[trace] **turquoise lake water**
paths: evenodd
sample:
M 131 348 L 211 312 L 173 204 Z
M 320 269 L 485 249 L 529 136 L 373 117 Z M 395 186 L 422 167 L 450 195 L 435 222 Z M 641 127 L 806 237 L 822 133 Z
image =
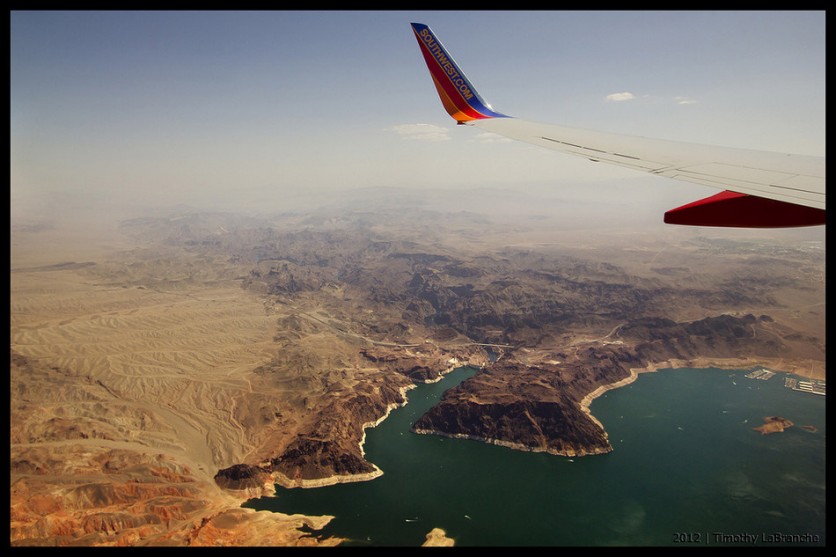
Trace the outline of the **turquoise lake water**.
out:
M 476 372 L 470 368 L 458 368 L 437 384 L 421 385 L 407 393 L 409 402 L 375 428 L 366 430 L 365 456 L 385 472 L 376 480 L 310 489 L 277 489 L 277 495 L 248 501 L 245 507 L 311 515 L 332 515 L 336 518 L 318 534 L 351 538 L 350 546 L 419 546 L 432 528 L 440 527 L 460 546 L 582 546 L 825 545 L 825 452 L 826 442 L 825 397 L 786 389 L 781 373 L 767 381 L 744 378 L 746 371 L 678 369 L 642 374 L 632 385 L 609 391 L 592 403 L 591 411 L 604 425 L 615 451 L 608 454 L 573 458 L 518 451 L 479 442 L 410 433 L 410 427 L 445 391 Z M 764 417 L 778 415 L 797 424 L 781 433 L 763 435 L 751 429 L 762 424 Z M 801 429 L 801 425 L 815 426 L 816 432 Z

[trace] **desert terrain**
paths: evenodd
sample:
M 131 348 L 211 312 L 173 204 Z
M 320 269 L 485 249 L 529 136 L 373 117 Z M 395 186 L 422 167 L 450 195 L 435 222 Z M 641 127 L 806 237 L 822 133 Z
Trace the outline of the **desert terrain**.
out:
M 381 471 L 362 454 L 363 432 L 404 402 L 415 382 L 433 381 L 457 366 L 471 364 L 484 370 L 453 390 L 415 426 L 417 430 L 497 441 L 529 450 L 578 455 L 611 451 L 603 428 L 583 409 L 585 396 L 630 377 L 633 369 L 670 366 L 767 367 L 825 379 L 824 232 L 750 233 L 669 227 L 627 232 L 616 227 L 599 231 L 561 227 L 545 217 L 443 210 L 444 202 L 406 211 L 396 199 L 376 199 L 261 215 L 183 210 L 151 215 L 112 215 L 108 223 L 78 219 L 12 218 L 10 287 L 10 536 L 12 545 L 336 545 L 342 541 L 317 534 L 330 518 L 253 511 L 239 506 L 249 498 L 273 492 L 273 485 L 308 487 L 374 479 Z M 428 541 L 447 541 L 437 533 L 428 533 Z

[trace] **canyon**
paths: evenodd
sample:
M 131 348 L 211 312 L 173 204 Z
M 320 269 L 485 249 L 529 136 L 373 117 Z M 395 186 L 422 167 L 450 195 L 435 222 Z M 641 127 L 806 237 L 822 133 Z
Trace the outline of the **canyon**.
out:
M 824 242 L 790 236 L 787 240 L 687 229 L 629 234 L 556 231 L 547 220 L 421 209 L 404 212 L 342 206 L 259 216 L 217 212 L 190 212 L 122 219 L 109 235 L 68 234 L 62 223 L 12 223 L 10 392 L 11 544 L 20 545 L 338 545 L 341 540 L 316 534 L 331 518 L 252 511 L 239 506 L 249 498 L 274 493 L 274 486 L 309 488 L 341 482 L 372 480 L 382 473 L 363 453 L 364 432 L 406 401 L 407 391 L 419 382 L 436 381 L 453 368 L 469 364 L 482 370 L 452 390 L 414 425 L 414 432 L 480 439 L 516 448 L 570 456 L 592 455 L 612 451 L 605 429 L 588 412 L 590 394 L 655 367 L 711 366 L 742 368 L 758 366 L 824 379 Z

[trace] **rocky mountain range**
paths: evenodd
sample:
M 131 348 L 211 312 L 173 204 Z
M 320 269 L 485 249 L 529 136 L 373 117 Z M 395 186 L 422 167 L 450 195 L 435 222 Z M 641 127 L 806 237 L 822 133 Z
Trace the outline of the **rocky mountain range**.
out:
M 448 393 L 413 425 L 416 432 L 475 438 L 512 447 L 564 455 L 592 455 L 612 450 L 604 426 L 588 413 L 588 397 L 597 390 L 633 377 L 635 370 L 664 365 L 772 366 L 781 370 L 824 376 L 823 251 L 810 244 L 710 236 L 698 231 L 596 238 L 553 231 L 543 219 L 496 220 L 479 214 L 413 210 L 407 223 L 397 211 L 333 210 L 250 217 L 228 213 L 191 213 L 126 220 L 119 226 L 120 248 L 93 259 L 72 259 L 68 251 L 12 268 L 11 425 L 12 543 L 19 545 L 176 545 L 270 543 L 266 531 L 284 544 L 309 545 L 340 543 L 310 533 L 327 522 L 327 517 L 265 516 L 238 508 L 242 500 L 271 492 L 273 484 L 302 488 L 375 478 L 382 472 L 362 453 L 363 432 L 407 400 L 409 388 L 466 364 L 481 370 Z M 54 227 L 19 228 L 17 239 L 30 251 L 55 239 Z

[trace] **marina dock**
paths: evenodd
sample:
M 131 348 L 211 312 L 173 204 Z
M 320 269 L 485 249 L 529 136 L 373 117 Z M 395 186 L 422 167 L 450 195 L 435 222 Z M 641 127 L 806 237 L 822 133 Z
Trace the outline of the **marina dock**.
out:
M 821 380 L 799 380 L 788 376 L 785 380 L 784 386 L 793 390 L 826 396 L 826 382 Z
M 751 372 L 745 375 L 745 377 L 752 379 L 767 380 L 771 379 L 776 373 L 764 368 L 762 368 Z

